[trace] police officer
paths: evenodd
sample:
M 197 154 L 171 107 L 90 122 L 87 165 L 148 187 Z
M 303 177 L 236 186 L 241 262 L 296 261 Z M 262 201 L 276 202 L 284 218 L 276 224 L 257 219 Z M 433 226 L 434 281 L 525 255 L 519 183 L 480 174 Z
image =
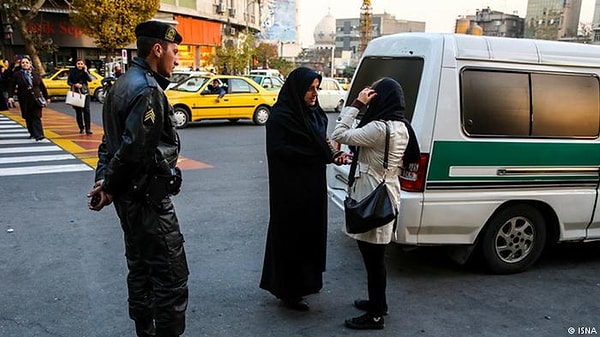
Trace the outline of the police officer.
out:
M 180 146 L 179 139 L 175 129 L 173 110 L 163 91 L 168 85 L 173 68 L 178 65 L 178 45 L 183 39 L 174 27 L 162 22 L 148 21 L 139 24 L 135 30 L 137 41 L 138 57 L 134 58 L 129 71 L 121 76 L 109 92 L 103 107 L 103 120 L 104 134 L 98 150 L 99 159 L 95 177 L 95 185 L 88 195 L 88 205 L 91 210 L 98 211 L 113 202 L 124 233 L 127 262 L 129 273 L 127 278 L 128 290 L 129 314 L 135 325 L 137 336 L 173 337 L 182 335 L 185 328 L 185 315 L 188 299 L 188 268 L 183 245 L 184 241 L 170 196 L 179 192 L 180 172 L 176 167 Z

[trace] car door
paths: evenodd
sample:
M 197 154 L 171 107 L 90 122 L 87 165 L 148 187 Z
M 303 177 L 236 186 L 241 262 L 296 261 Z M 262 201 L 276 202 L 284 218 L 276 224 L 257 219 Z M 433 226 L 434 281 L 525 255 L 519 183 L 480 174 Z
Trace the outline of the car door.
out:
M 219 80 L 222 86 L 227 92 L 228 78 L 217 77 L 206 81 L 199 92 L 199 96 L 195 101 L 192 107 L 193 113 L 195 115 L 201 116 L 201 118 L 213 118 L 217 119 L 224 118 L 229 118 L 230 114 L 230 105 L 229 94 L 227 93 L 220 99 L 218 99 L 218 94 L 211 92 L 212 88 L 212 84 L 215 79 Z M 195 78 L 191 78 L 186 81 L 188 81 Z
M 229 114 L 229 108 L 223 100 L 216 102 L 217 94 L 212 94 L 209 85 L 212 84 L 213 79 L 205 76 L 191 77 L 180 82 L 174 87 L 166 91 L 170 101 L 173 106 L 185 106 L 191 113 L 190 120 L 195 121 L 205 119 L 228 118 Z
M 48 95 L 51 97 L 54 96 L 66 96 L 67 92 L 70 88 L 67 82 L 69 71 L 69 69 L 62 69 L 56 73 L 51 76 L 49 80 L 43 81 L 48 91 Z
M 229 78 L 228 92 L 225 96 L 229 99 L 231 117 L 236 118 L 251 118 L 255 108 L 259 104 L 260 100 L 257 89 L 249 83 L 250 79 L 244 78 Z

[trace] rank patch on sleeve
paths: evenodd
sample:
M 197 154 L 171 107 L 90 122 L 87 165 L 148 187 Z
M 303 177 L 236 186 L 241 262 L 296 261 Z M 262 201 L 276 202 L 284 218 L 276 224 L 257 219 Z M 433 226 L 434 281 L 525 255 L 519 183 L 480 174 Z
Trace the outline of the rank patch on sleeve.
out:
M 144 116 L 143 123 L 147 125 L 151 125 L 154 124 L 155 120 L 156 117 L 154 112 L 153 109 L 151 109 L 147 111 Z

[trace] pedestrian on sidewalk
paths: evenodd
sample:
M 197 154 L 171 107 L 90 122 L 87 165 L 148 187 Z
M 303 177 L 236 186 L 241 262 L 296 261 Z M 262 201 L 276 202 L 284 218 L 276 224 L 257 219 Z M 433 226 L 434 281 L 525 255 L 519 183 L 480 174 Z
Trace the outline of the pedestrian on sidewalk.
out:
M 22 118 L 26 121 L 27 130 L 29 131 L 30 137 L 38 141 L 45 139 L 42 121 L 42 109 L 45 105 L 50 103 L 50 101 L 47 90 L 43 82 L 40 74 L 34 70 L 30 58 L 25 55 L 20 61 L 20 68 L 13 73 L 9 90 L 9 94 L 8 103 L 11 105 L 15 103 L 13 96 L 15 92 L 17 96 Z
M 94 79 L 88 71 L 84 59 L 77 59 L 75 68 L 74 68 L 69 71 L 67 82 L 68 84 L 74 92 L 78 92 L 85 95 L 85 102 L 84 107 L 79 107 L 73 106 L 76 113 L 76 119 L 79 129 L 80 134 L 86 133 L 88 135 L 92 135 L 90 120 L 90 92 L 88 83 Z

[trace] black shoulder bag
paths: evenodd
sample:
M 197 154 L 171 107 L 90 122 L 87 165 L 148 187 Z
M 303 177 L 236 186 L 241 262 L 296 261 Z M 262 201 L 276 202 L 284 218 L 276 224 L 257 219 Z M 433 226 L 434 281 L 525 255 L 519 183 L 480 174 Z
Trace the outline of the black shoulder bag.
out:
M 397 214 L 397 210 L 393 203 L 385 182 L 388 166 L 388 160 L 390 136 L 389 126 L 386 121 L 386 140 L 383 166 L 385 170 L 383 178 L 379 184 L 373 191 L 360 201 L 356 201 L 348 195 L 344 202 L 345 210 L 346 229 L 348 233 L 354 234 L 363 233 L 378 227 L 384 226 L 396 218 Z M 350 169 L 348 193 L 349 194 L 355 179 L 356 166 L 357 166 L 359 150 L 358 149 Z

